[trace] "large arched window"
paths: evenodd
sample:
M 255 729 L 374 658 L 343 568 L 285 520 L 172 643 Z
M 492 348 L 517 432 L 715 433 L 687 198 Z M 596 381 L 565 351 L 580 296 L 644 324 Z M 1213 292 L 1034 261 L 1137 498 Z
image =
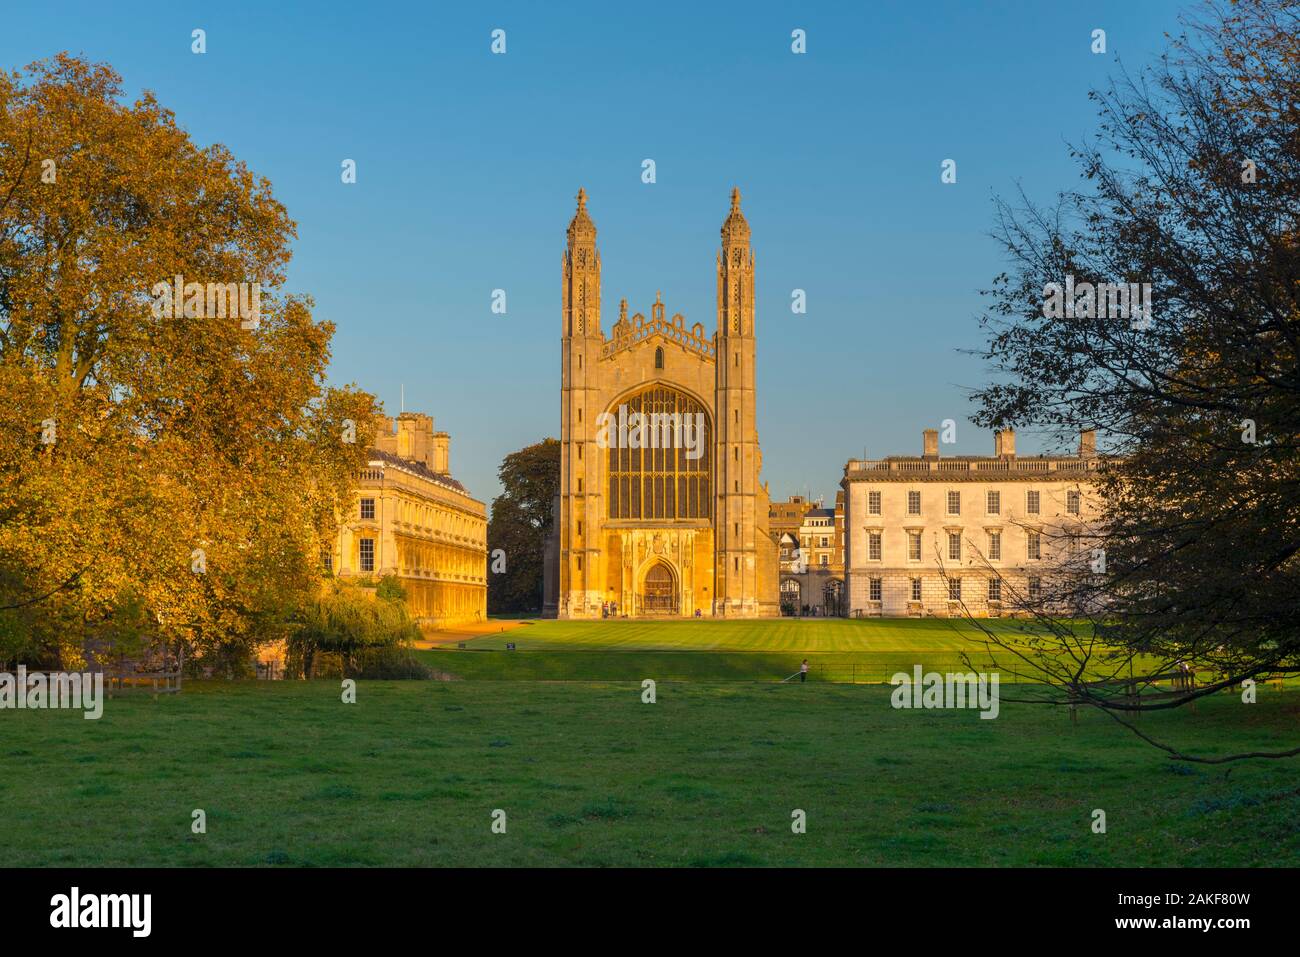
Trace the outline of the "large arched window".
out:
M 672 388 L 663 385 L 651 387 L 625 399 L 608 414 L 608 515 L 609 519 L 669 520 L 711 517 L 711 423 L 707 411 L 698 401 Z M 634 429 L 634 415 L 643 417 L 640 430 Z

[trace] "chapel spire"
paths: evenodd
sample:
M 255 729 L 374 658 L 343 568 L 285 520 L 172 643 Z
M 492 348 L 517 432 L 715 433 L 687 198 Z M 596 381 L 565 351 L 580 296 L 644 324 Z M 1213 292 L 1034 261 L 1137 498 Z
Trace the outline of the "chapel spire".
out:
M 587 193 L 581 187 L 577 195 L 577 208 L 567 229 L 567 244 L 562 261 L 563 306 L 564 314 L 563 327 L 565 336 L 600 336 L 600 256 L 596 244 L 596 227 L 587 211 Z
M 569 249 L 574 248 L 578 245 L 594 245 L 596 237 L 596 226 L 587 211 L 587 195 L 584 188 L 580 188 L 577 197 L 577 208 L 567 230 Z
M 724 248 L 729 248 L 735 246 L 748 246 L 750 235 L 749 226 L 741 210 L 741 194 L 739 189 L 733 187 L 731 194 L 731 204 L 729 213 L 721 229 L 721 235 Z

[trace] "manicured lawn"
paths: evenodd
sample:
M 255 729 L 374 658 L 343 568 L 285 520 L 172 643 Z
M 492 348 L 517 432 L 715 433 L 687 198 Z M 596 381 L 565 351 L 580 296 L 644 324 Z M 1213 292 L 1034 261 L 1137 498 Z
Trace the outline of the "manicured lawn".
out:
M 96 722 L 73 712 L 0 711 L 0 866 L 25 865 L 1144 865 L 1296 865 L 1300 860 L 1300 764 L 1293 761 L 1248 763 L 1228 770 L 1173 763 L 1101 715 L 1084 713 L 1074 726 L 1064 713 L 1004 702 L 997 720 L 980 720 L 976 711 L 894 711 L 887 687 L 826 683 L 659 683 L 657 704 L 642 704 L 639 683 L 487 681 L 359 682 L 356 705 L 341 704 L 337 682 L 188 683 L 179 697 L 119 696 Z M 1278 748 L 1300 736 L 1300 693 L 1266 687 L 1254 706 L 1225 695 L 1177 713 L 1143 716 L 1142 728 L 1190 748 Z M 191 834 L 191 811 L 207 811 L 207 834 Z M 807 811 L 807 834 L 790 833 L 793 809 Z M 507 812 L 507 834 L 491 833 L 491 812 Z M 1091 832 L 1092 810 L 1107 812 L 1107 834 Z
M 861 651 L 884 652 L 915 649 L 947 650 L 965 647 L 977 632 L 969 623 L 959 619 L 903 619 L 777 618 L 733 621 L 695 620 L 656 621 L 615 619 L 591 621 L 538 620 L 498 635 L 490 635 L 467 642 L 471 648 L 502 648 L 508 640 L 528 650 L 571 650 L 585 648 L 626 650 L 730 651 L 800 653 Z M 984 623 L 1007 635 L 1023 634 L 1030 626 L 1028 622 L 994 618 Z
M 1005 650 L 990 651 L 977 628 L 961 619 L 864 619 L 811 618 L 746 621 L 536 621 L 492 635 L 466 639 L 462 650 L 451 644 L 419 654 L 420 659 L 443 673 L 469 680 L 639 680 L 648 676 L 659 680 L 779 680 L 797 671 L 803 658 L 809 658 L 812 679 L 845 682 L 883 682 L 899 671 L 910 673 L 915 664 L 937 671 L 998 671 L 1004 683 L 1042 679 Z M 1016 643 L 1032 632 L 1029 622 L 1001 619 L 982 623 Z M 517 645 L 515 651 L 505 651 L 508 641 Z

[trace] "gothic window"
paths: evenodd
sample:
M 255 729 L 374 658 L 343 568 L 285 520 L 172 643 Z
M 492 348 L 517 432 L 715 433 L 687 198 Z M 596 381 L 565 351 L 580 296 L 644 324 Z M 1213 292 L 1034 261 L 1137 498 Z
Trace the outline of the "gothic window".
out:
M 664 353 L 662 347 L 656 347 L 654 368 L 657 370 L 664 370 Z
M 621 401 L 626 407 L 627 428 L 622 428 L 620 407 L 610 410 L 607 462 L 607 514 L 610 519 L 672 520 L 710 517 L 712 488 L 711 469 L 712 434 L 708 413 L 698 401 L 670 387 L 654 386 Z M 631 427 L 633 413 L 648 417 L 641 435 Z M 634 442 L 647 448 L 630 448 Z

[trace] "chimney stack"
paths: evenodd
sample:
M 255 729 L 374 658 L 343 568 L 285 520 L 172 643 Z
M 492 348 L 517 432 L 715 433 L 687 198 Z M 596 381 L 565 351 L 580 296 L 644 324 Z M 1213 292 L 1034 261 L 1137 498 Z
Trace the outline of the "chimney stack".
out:
M 923 431 L 923 457 L 936 459 L 939 457 L 938 444 L 938 438 L 939 434 L 937 429 L 927 429 Z
M 1012 458 L 1016 455 L 1015 446 L 1015 429 L 1008 428 L 994 432 L 994 455 L 1002 458 Z
M 382 415 L 378 417 L 378 427 L 375 443 L 376 448 L 407 460 L 421 463 L 437 474 L 448 474 L 449 437 L 445 432 L 433 433 L 434 420 L 431 416 L 406 411 L 394 419 Z
M 1079 457 L 1087 459 L 1096 457 L 1096 429 L 1085 429 L 1080 432 L 1079 447 Z
M 430 466 L 432 471 L 440 475 L 446 475 L 450 473 L 449 462 L 449 448 L 450 438 L 448 432 L 441 431 L 433 434 L 432 462 Z
M 398 439 L 396 452 L 400 457 L 432 467 L 433 463 L 432 435 L 433 427 L 433 418 L 419 413 L 403 412 L 397 418 Z

